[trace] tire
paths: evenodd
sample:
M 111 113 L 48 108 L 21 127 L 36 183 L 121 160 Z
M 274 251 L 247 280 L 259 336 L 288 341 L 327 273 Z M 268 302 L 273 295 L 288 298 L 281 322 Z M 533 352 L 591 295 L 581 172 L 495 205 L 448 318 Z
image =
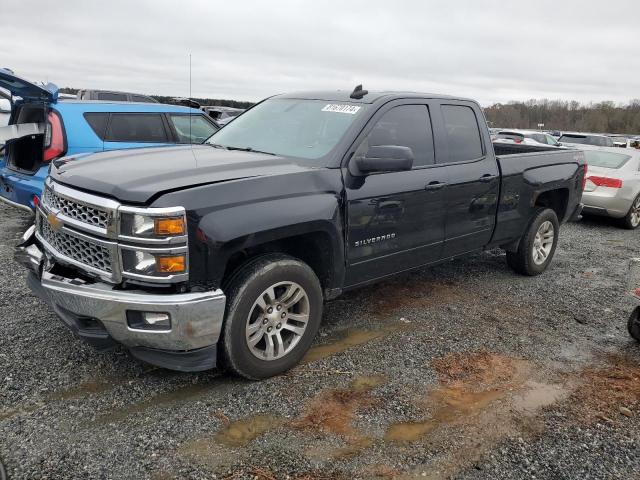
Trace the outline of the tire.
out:
M 248 379 L 257 380 L 280 374 L 297 365 L 311 345 L 321 322 L 323 306 L 323 297 L 320 282 L 312 269 L 305 263 L 289 256 L 277 254 L 268 254 L 249 261 L 235 273 L 228 284 L 226 311 L 222 334 L 221 364 L 228 371 Z
M 636 307 L 633 311 L 628 320 L 627 324 L 627 328 L 629 333 L 632 338 L 639 342 L 640 342 L 640 307 Z
M 634 200 L 626 216 L 621 219 L 622 226 L 627 229 L 633 230 L 640 226 L 640 194 Z
M 544 208 L 538 208 L 534 213 L 520 241 L 516 252 L 506 252 L 507 264 L 518 273 L 531 276 L 538 275 L 545 271 L 552 259 L 556 249 L 559 231 L 559 223 L 556 214 L 552 209 Z M 551 238 L 547 237 L 550 230 L 553 237 Z M 540 237 L 537 236 L 540 230 Z

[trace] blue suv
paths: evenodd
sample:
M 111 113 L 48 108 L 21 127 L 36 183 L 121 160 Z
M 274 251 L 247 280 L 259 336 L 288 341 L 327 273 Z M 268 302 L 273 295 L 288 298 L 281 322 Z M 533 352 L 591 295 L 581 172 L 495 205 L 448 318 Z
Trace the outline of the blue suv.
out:
M 0 144 L 5 143 L 0 168 L 0 200 L 19 208 L 32 211 L 39 200 L 50 163 L 57 158 L 110 150 L 160 146 L 177 144 L 202 143 L 219 128 L 205 113 L 197 109 L 180 106 L 149 103 L 91 101 L 58 99 L 58 88 L 52 84 L 40 86 L 19 77 L 8 70 L 0 69 L 0 87 L 10 91 L 14 98 L 8 127 L 0 127 Z

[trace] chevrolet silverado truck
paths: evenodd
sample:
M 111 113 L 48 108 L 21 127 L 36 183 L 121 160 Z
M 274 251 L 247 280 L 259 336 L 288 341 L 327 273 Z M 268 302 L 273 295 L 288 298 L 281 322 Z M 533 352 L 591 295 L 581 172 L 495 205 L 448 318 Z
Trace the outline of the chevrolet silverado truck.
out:
M 321 322 L 324 301 L 334 299 L 343 292 L 407 271 L 487 249 L 504 248 L 508 265 L 522 275 L 540 275 L 552 261 L 562 223 L 579 214 L 586 167 L 582 151 L 499 145 L 493 147 L 481 108 L 474 100 L 413 93 L 370 93 L 357 87 L 353 92 L 312 92 L 274 96 L 261 102 L 216 133 L 205 144 L 97 153 L 75 162 L 72 156 L 53 161 L 34 223 L 16 249 L 16 259 L 30 270 L 27 284 L 78 335 L 102 350 L 121 343 L 139 360 L 179 371 L 199 371 L 219 366 L 244 377 L 261 380 L 295 366 L 310 347 Z

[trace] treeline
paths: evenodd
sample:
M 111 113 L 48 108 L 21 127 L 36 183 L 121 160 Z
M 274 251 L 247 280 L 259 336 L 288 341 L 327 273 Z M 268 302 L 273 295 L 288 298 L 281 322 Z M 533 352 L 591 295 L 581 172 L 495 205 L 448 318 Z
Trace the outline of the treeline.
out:
M 219 106 L 225 106 L 246 109 L 254 104 L 251 102 L 247 102 L 223 99 L 197 98 L 191 98 L 203 106 L 210 106 L 214 105 Z M 175 97 L 154 95 L 148 95 L 161 103 L 170 104 L 176 104 Z M 61 87 L 59 92 L 76 95 L 79 89 L 70 87 Z
M 544 100 L 530 100 L 526 102 L 510 102 L 506 104 L 495 104 L 485 109 L 485 114 L 491 126 L 528 129 L 537 129 L 539 124 L 544 124 L 545 130 L 578 131 L 596 133 L 640 134 L 640 99 L 632 100 L 629 104 L 623 105 L 608 101 L 598 103 L 582 104 L 576 101 Z

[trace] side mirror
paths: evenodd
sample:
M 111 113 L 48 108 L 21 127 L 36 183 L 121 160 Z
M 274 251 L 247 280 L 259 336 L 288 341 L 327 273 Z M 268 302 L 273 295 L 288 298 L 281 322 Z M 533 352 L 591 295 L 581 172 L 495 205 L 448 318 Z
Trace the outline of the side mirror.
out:
M 371 146 L 364 156 L 356 158 L 355 164 L 358 170 L 363 174 L 374 172 L 385 172 L 406 171 L 412 168 L 414 160 L 414 156 L 411 148 L 403 146 L 386 145 L 384 146 Z

